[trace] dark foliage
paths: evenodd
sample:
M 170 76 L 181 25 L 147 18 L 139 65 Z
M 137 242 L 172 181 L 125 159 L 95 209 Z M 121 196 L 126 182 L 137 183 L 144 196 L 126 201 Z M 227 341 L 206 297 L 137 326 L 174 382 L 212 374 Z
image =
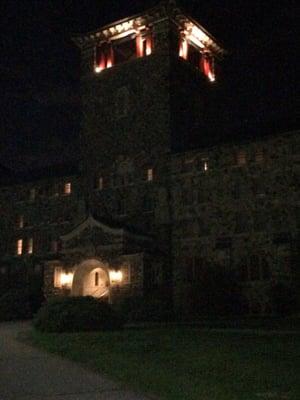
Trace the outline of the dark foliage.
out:
M 0 321 L 8 321 L 29 319 L 33 316 L 33 312 L 30 293 L 25 289 L 14 289 L 7 292 L 0 297 Z
M 168 301 L 159 297 L 151 296 L 147 296 L 143 297 L 141 296 L 139 297 L 134 297 L 128 298 L 123 301 L 119 307 L 122 314 L 126 319 L 127 322 L 158 322 L 171 321 L 173 317 L 172 307 Z
M 299 292 L 299 288 L 294 281 L 292 284 L 291 282 L 278 282 L 272 286 L 271 291 L 271 297 L 274 308 L 275 313 L 280 316 L 287 316 L 295 314 L 299 314 L 300 311 L 299 306 L 299 298 L 300 296 Z
M 43 306 L 41 308 L 38 312 L 34 321 L 35 328 L 41 331 L 52 332 L 75 332 L 86 331 L 109 330 L 113 330 L 120 329 L 123 324 L 123 320 L 115 310 L 113 310 L 109 304 L 88 296 L 86 297 L 60 297 L 51 300 Z

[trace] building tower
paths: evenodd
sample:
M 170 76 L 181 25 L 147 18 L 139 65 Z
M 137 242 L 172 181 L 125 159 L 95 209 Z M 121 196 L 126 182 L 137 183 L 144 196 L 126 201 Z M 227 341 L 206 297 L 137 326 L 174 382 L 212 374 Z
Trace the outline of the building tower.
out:
M 170 156 L 175 152 L 206 145 L 206 117 L 210 91 L 218 78 L 216 74 L 216 65 L 225 52 L 212 36 L 199 24 L 181 12 L 173 1 L 163 1 L 157 6 L 145 12 L 108 25 L 75 38 L 76 44 L 80 47 L 82 58 L 82 74 L 81 81 L 83 116 L 81 137 L 82 169 L 85 180 L 86 196 L 90 214 L 109 225 L 116 224 L 154 238 L 151 250 L 144 250 L 149 256 L 149 263 L 144 257 L 144 286 L 151 282 L 154 275 L 161 274 L 165 293 L 172 290 L 172 229 L 173 225 L 170 180 Z
M 161 157 L 178 150 L 183 150 L 198 145 L 205 145 L 207 136 L 205 123 L 210 90 L 216 80 L 216 64 L 222 57 L 224 51 L 212 36 L 199 24 L 181 12 L 173 1 L 163 1 L 157 6 L 141 14 L 121 20 L 75 38 L 76 44 L 80 47 L 82 56 L 82 97 L 83 113 L 82 136 L 82 158 L 83 170 L 88 178 L 90 191 L 108 185 L 113 186 L 117 178 L 113 172 L 117 161 L 128 161 L 128 176 L 132 173 L 131 169 L 149 167 L 160 164 Z M 112 214 L 102 206 L 100 214 Z

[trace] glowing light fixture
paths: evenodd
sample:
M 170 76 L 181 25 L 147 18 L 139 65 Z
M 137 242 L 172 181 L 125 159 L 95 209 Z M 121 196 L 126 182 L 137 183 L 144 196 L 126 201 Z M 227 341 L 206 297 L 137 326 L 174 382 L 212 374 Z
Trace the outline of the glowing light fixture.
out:
M 96 74 L 97 73 L 99 73 L 104 69 L 99 66 L 95 66 L 94 70 Z
M 61 272 L 60 277 L 60 283 L 61 287 L 66 288 L 71 288 L 73 280 L 73 273 Z
M 152 54 L 152 42 L 150 34 L 146 39 L 146 55 L 148 56 Z
M 112 284 L 120 284 L 122 282 L 123 278 L 123 274 L 121 270 L 111 270 L 110 272 L 109 270 L 109 275 L 111 283 Z

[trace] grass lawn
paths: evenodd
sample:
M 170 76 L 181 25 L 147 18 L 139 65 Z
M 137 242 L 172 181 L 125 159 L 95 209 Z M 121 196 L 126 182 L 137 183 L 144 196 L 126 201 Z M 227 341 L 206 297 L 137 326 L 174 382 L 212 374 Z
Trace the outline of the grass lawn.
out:
M 300 341 L 297 335 L 264 334 L 202 331 L 198 328 L 163 328 L 165 329 L 127 330 L 116 332 L 65 334 L 44 334 L 33 332 L 34 343 L 51 352 L 58 353 L 66 357 L 84 364 L 124 383 L 129 387 L 158 396 L 162 399 L 183 400 L 241 400 L 264 399 L 300 399 L 300 367 L 299 359 Z

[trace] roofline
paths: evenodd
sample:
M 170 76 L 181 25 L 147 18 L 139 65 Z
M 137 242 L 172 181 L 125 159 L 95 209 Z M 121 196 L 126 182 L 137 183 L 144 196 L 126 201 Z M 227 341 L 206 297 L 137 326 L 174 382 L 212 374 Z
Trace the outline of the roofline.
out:
M 159 4 L 144 11 L 116 21 L 113 21 L 103 26 L 91 31 L 85 33 L 77 34 L 72 37 L 73 42 L 81 49 L 83 40 L 87 41 L 89 36 L 91 40 L 97 40 L 102 32 L 111 28 L 117 25 L 122 24 L 128 21 L 148 16 L 152 13 L 162 8 L 162 1 Z M 209 32 L 197 21 L 188 14 L 182 11 L 180 8 L 176 7 L 178 11 L 177 16 L 183 17 L 191 22 L 195 25 L 200 29 L 210 38 L 217 48 L 217 53 L 221 55 L 226 55 L 227 53 L 222 44 Z M 169 16 L 170 19 L 178 25 L 180 25 L 180 22 L 176 20 L 173 16 Z

